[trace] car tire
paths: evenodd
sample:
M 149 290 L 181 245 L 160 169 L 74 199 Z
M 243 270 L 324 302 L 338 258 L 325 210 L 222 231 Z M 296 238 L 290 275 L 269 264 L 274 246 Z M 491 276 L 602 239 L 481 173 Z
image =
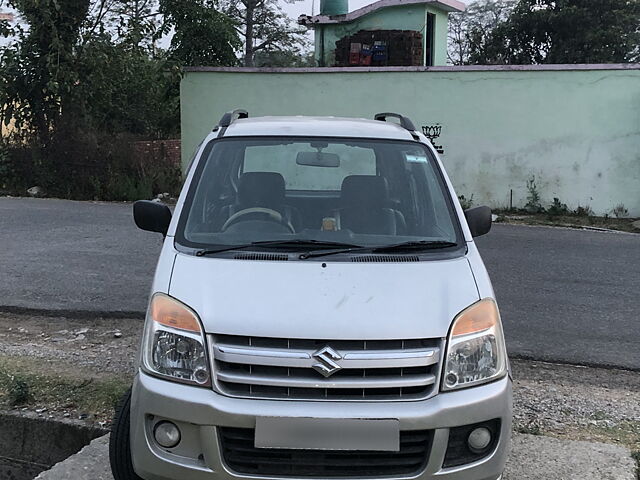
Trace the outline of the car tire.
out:
M 111 432 L 109 444 L 109 456 L 112 473 L 115 480 L 142 480 L 134 471 L 132 463 L 130 443 L 130 416 L 131 388 L 123 396 L 118 403 L 115 410 L 115 415 L 111 427 Z

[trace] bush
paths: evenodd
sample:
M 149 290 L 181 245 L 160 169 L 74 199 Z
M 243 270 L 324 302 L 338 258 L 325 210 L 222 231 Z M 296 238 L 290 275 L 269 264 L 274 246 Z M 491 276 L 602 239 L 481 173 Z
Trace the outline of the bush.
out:
M 574 215 L 579 216 L 590 217 L 594 216 L 594 212 L 590 206 L 578 206 L 574 212 L 573 211 Z
M 31 396 L 30 389 L 29 385 L 26 380 L 20 377 L 16 376 L 11 376 L 9 382 L 7 390 L 9 404 L 13 406 L 25 404 L 30 400 Z
M 541 204 L 541 200 L 539 192 L 535 180 L 535 176 L 532 176 L 527 182 L 526 187 L 528 191 L 527 202 L 524 208 L 529 213 L 542 213 L 545 211 Z
M 623 218 L 628 217 L 629 214 L 628 209 L 624 206 L 625 205 L 621 203 L 617 205 L 612 209 L 612 211 L 613 215 L 617 218 Z
M 554 196 L 553 203 L 547 210 L 547 214 L 554 216 L 565 215 L 570 213 L 569 209 L 566 204 L 560 202 L 560 200 Z
M 169 192 L 175 197 L 181 188 L 181 172 L 179 166 L 173 164 L 165 152 L 145 154 L 134 148 L 134 143 L 139 139 L 129 135 L 101 135 L 89 132 L 57 132 L 46 148 L 22 144 L 10 147 L 5 158 L 0 155 L 0 171 L 1 187 L 9 192 L 24 195 L 27 188 L 35 185 L 42 186 L 49 196 L 79 200 L 129 201 L 150 198 L 159 193 Z
M 461 206 L 463 210 L 467 210 L 473 206 L 473 193 L 468 199 L 463 195 L 459 195 L 458 198 L 460 202 Z

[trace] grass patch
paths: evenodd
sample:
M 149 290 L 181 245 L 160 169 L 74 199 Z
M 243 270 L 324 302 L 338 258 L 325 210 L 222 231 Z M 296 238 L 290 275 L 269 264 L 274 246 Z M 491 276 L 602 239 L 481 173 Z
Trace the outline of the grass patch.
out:
M 516 427 L 516 432 L 523 434 L 534 435 L 538 436 L 543 434 L 542 433 L 540 426 L 536 424 L 530 424 L 528 425 L 520 425 Z
M 576 440 L 597 441 L 605 443 L 616 444 L 629 448 L 633 452 L 640 452 L 640 421 L 624 421 L 618 423 L 613 426 L 591 425 L 569 432 L 568 436 Z
M 88 376 L 84 378 L 76 372 L 71 373 L 60 369 L 50 370 L 40 364 L 39 368 L 33 368 L 32 362 L 27 362 L 9 357 L 0 357 L 0 406 L 11 407 L 23 406 L 30 407 L 47 407 L 48 411 L 65 411 L 72 410 L 103 418 L 110 417 L 115 406 L 122 395 L 131 385 L 131 379 L 124 376 Z

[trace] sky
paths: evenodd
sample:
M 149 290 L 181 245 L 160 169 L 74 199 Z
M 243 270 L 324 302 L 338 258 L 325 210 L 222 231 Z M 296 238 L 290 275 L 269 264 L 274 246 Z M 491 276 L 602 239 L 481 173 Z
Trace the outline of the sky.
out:
M 320 0 L 299 0 L 292 3 L 288 2 L 282 2 L 281 4 L 288 15 L 295 19 L 297 19 L 299 15 L 304 14 L 311 15 L 313 5 L 313 13 L 318 15 L 319 11 Z M 370 4 L 374 2 L 370 0 L 349 0 L 349 12 Z M 468 0 L 462 3 L 469 3 Z
M 281 4 L 288 15 L 295 19 L 297 19 L 299 15 L 303 14 L 312 15 L 312 7 L 314 15 L 319 13 L 320 0 L 300 0 L 292 3 L 286 2 L 282 2 Z M 371 3 L 374 3 L 370 0 L 349 0 L 349 11 L 355 10 Z

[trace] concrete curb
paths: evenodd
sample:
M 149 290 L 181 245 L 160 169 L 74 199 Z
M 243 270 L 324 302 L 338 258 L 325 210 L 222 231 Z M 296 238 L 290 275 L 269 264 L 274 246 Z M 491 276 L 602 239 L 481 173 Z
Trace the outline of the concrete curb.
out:
M 511 454 L 503 480 L 635 480 L 635 464 L 628 449 L 618 446 L 600 443 L 562 440 L 549 437 L 518 434 L 514 434 Z M 80 451 L 66 460 L 55 465 L 52 469 L 37 476 L 34 480 L 113 480 L 110 471 L 108 455 L 108 435 L 94 440 Z

